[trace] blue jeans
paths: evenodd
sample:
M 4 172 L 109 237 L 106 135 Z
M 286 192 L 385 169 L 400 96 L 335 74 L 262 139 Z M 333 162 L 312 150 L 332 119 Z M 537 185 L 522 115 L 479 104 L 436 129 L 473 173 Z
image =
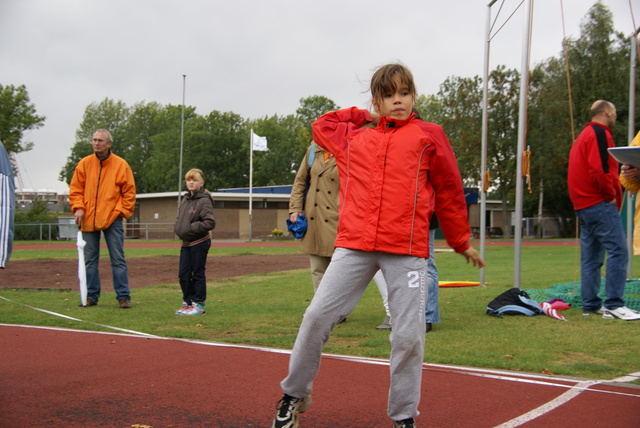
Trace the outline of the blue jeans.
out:
M 439 277 L 437 268 L 435 262 L 434 252 L 435 228 L 429 231 L 430 251 L 428 260 L 427 279 L 427 299 L 425 311 L 425 323 L 440 323 L 439 306 L 438 302 L 439 296 Z
M 605 251 L 607 254 L 605 281 L 606 300 L 603 302 L 606 309 L 613 309 L 624 306 L 623 297 L 626 279 L 626 272 L 628 261 L 628 254 L 621 217 L 614 203 L 602 202 L 590 207 L 576 211 L 581 229 L 580 235 L 581 255 L 581 286 L 583 311 L 592 312 L 598 310 L 602 305 L 602 300 L 598 295 L 601 283 L 601 269 L 604 263 Z
M 122 223 L 122 218 L 118 217 L 109 228 L 102 231 L 90 232 L 83 232 L 83 239 L 87 242 L 84 249 L 87 284 L 87 297 L 97 303 L 100 297 L 101 286 L 99 272 L 100 238 L 102 232 L 105 238 L 111 262 L 113 281 L 113 287 L 116 293 L 116 300 L 124 298 L 130 299 L 130 293 L 128 283 L 128 271 L 126 261 L 124 255 L 124 231 Z

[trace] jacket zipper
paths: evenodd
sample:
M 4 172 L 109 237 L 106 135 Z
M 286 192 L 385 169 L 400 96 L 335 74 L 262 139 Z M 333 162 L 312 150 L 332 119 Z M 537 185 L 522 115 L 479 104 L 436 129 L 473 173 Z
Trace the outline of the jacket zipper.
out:
M 96 230 L 97 226 L 96 222 L 97 220 L 98 207 L 99 193 L 100 184 L 101 180 L 102 164 L 102 160 L 100 160 L 100 166 L 97 184 L 96 190 L 96 194 L 94 207 L 94 228 L 93 226 L 94 231 Z

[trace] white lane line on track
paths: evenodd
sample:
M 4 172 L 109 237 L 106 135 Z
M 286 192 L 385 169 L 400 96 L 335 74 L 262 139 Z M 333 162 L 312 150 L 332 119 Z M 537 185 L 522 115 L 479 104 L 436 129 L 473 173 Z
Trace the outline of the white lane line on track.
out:
M 118 331 L 129 333 L 135 335 L 147 337 L 159 337 L 149 334 L 135 331 L 96 323 L 72 317 L 62 314 L 34 307 L 20 303 L 11 301 L 11 300 L 4 297 L 0 295 L 0 299 L 40 312 L 70 320 L 87 323 L 93 325 L 102 327 Z
M 550 401 L 518 417 L 497 426 L 494 428 L 513 428 L 517 427 L 549 412 L 565 404 L 579 395 L 590 386 L 601 382 L 598 381 L 586 381 L 584 382 L 580 382 L 574 387 L 573 387 L 561 395 Z

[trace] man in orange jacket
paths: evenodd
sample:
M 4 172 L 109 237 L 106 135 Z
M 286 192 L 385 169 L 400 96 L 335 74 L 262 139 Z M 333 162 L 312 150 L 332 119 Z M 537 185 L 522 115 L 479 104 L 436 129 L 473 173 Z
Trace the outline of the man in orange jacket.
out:
M 87 284 L 87 306 L 97 306 L 100 295 L 100 280 L 98 268 L 100 235 L 104 233 L 111 262 L 113 277 L 113 285 L 120 308 L 131 308 L 127 266 L 124 254 L 124 231 L 121 219 L 130 217 L 134 212 L 136 194 L 134 177 L 130 167 L 125 160 L 111 152 L 112 136 L 106 129 L 97 129 L 92 138 L 92 146 L 95 153 L 81 159 L 76 168 L 70 184 L 69 201 L 77 224 L 82 232 L 86 245 L 84 249 Z

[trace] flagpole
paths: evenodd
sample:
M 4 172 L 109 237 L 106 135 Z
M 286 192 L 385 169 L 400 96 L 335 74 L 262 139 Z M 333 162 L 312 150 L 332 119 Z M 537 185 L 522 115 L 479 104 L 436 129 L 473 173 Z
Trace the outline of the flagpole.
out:
M 253 128 L 251 128 L 250 137 L 250 172 L 249 195 L 249 241 L 253 240 L 252 239 L 252 188 L 253 166 Z
M 184 128 L 185 99 L 186 75 L 183 75 L 183 89 L 182 104 L 181 127 L 180 145 L 179 166 L 178 189 L 178 208 L 181 201 L 181 193 L 182 175 L 183 153 Z

